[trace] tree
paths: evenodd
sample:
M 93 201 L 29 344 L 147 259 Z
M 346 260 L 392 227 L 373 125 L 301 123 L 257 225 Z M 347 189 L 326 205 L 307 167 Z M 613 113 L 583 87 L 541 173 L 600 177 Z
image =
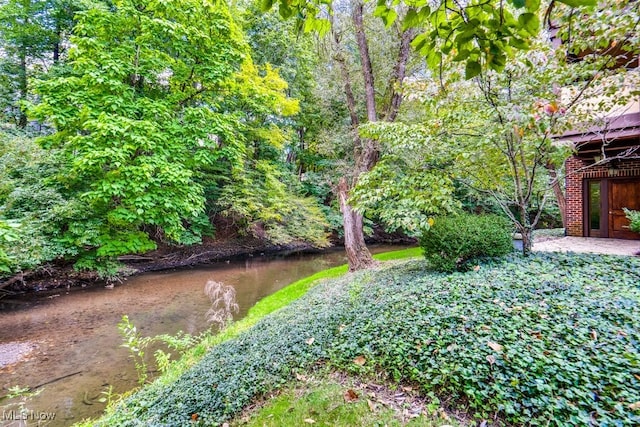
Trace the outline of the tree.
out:
M 592 127 L 594 118 L 621 107 L 637 94 L 638 71 L 611 67 L 628 55 L 636 55 L 640 47 L 635 29 L 639 21 L 626 4 L 582 21 L 591 25 L 580 30 L 592 34 L 589 43 L 579 42 L 578 53 L 584 53 L 581 61 L 572 61 L 571 51 L 551 47 L 551 41 L 543 37 L 533 42 L 529 50 L 517 52 L 502 72 L 483 70 L 471 80 L 459 79 L 468 72 L 450 61 L 437 78 L 420 84 L 428 88 L 421 96 L 426 110 L 426 122 L 419 126 L 422 136 L 416 137 L 401 134 L 396 137 L 407 147 L 414 141 L 422 140 L 423 152 L 434 146 L 440 147 L 441 164 L 450 160 L 449 173 L 459 181 L 492 197 L 511 220 L 516 230 L 523 235 L 523 251 L 526 256 L 530 252 L 532 231 L 537 225 L 551 190 L 563 197 L 559 179 L 563 174 L 557 171 L 573 148 L 555 143 L 555 138 L 568 130 Z M 611 55 L 612 34 L 605 31 L 614 22 L 626 28 L 618 30 L 618 42 L 625 46 L 622 53 Z M 375 128 L 367 130 L 383 136 L 389 129 Z M 410 148 L 404 157 L 413 156 L 414 148 Z M 417 164 L 423 168 L 429 163 L 425 161 Z M 574 12 L 564 11 L 569 19 Z M 562 16 L 556 16 L 560 23 Z
M 36 62 L 43 60 L 46 53 L 53 44 L 54 33 L 48 28 L 47 22 L 49 9 L 47 2 L 27 0 L 9 0 L 0 6 L 0 40 L 3 40 L 2 48 L 3 54 L 0 60 L 2 87 L 0 94 L 0 110 L 8 111 L 8 114 L 20 128 L 25 128 L 27 124 L 27 115 L 23 104 L 27 99 L 29 78 L 43 65 Z
M 464 61 L 467 79 L 475 76 L 485 67 L 498 71 L 502 70 L 513 50 L 527 49 L 531 40 L 538 34 L 541 28 L 541 0 L 474 0 L 466 2 L 443 0 L 432 2 L 425 0 L 377 0 L 375 14 L 382 19 L 387 27 L 400 20 L 403 29 L 418 29 L 413 46 L 426 57 L 428 62 L 433 65 L 438 64 L 443 56 L 455 57 L 457 61 Z M 279 11 L 283 17 L 297 16 L 300 28 L 309 31 L 328 32 L 331 27 L 332 0 L 266 0 L 263 4 L 268 10 L 276 2 L 279 6 Z M 558 2 L 572 7 L 597 5 L 595 0 L 558 0 Z M 546 5 L 544 14 L 547 18 L 556 2 L 552 1 Z M 406 12 L 399 14 L 399 7 Z
M 474 1 L 466 3 L 443 1 L 433 5 L 424 0 L 410 1 L 394 1 L 379 0 L 373 13 L 381 18 L 387 28 L 400 29 L 401 39 L 396 73 L 389 86 L 392 92 L 387 112 L 380 118 L 376 107 L 375 84 L 368 47 L 367 36 L 363 26 L 364 3 L 355 1 L 351 13 L 359 57 L 363 74 L 366 121 L 375 122 L 381 119 L 394 122 L 402 97 L 398 89 L 404 79 L 405 67 L 410 45 L 425 56 L 429 65 L 434 69 L 442 64 L 443 55 L 451 55 L 454 59 L 465 63 L 465 77 L 469 79 L 479 75 L 484 67 L 499 71 L 504 69 L 512 49 L 528 49 L 530 38 L 540 31 L 539 1 L 529 2 L 514 0 L 504 3 L 500 1 Z M 379 159 L 379 147 L 375 141 L 355 135 L 355 164 L 351 179 L 342 178 L 336 187 L 344 222 L 345 247 L 348 255 L 350 270 L 365 268 L 374 263 L 365 245 L 362 230 L 362 215 L 349 204 L 349 192 L 361 174 L 370 171 Z M 282 17 L 298 16 L 300 27 L 307 31 L 330 32 L 335 45 L 339 50 L 341 41 L 335 30 L 336 14 L 343 3 L 324 0 L 279 0 L 278 7 Z M 338 51 L 336 57 L 343 76 L 344 90 L 353 128 L 357 128 L 360 124 L 350 74 L 344 64 L 342 52 Z M 592 0 L 562 0 L 570 5 L 593 4 Z M 270 9 L 274 2 L 269 0 L 264 3 L 265 9 Z
M 213 204 L 213 211 L 225 218 L 225 223 L 233 223 L 239 231 L 248 233 L 276 244 L 287 244 L 293 241 L 303 241 L 319 247 L 327 246 L 326 230 L 327 223 L 318 201 L 309 197 L 298 178 L 302 173 L 303 164 L 296 170 L 296 154 L 303 149 L 309 128 L 319 124 L 312 124 L 312 110 L 310 89 L 313 84 L 311 66 L 314 60 L 308 37 L 298 37 L 292 30 L 292 22 L 285 22 L 271 14 L 260 14 L 253 5 L 239 11 L 255 68 L 243 85 L 252 89 L 251 95 L 242 98 L 226 97 L 222 108 L 231 111 L 247 111 L 241 131 L 246 147 L 244 164 L 220 190 L 219 197 L 208 198 Z
M 0 114 L 21 128 L 25 128 L 27 124 L 26 102 L 32 94 L 31 81 L 46 72 L 59 61 L 62 51 L 62 45 L 73 25 L 73 15 L 80 7 L 71 0 L 49 0 L 45 1 L 29 0 L 8 0 L 0 6 L 0 53 L 0 102 Z
M 398 25 L 394 26 L 389 37 L 379 37 L 376 41 L 373 52 L 369 31 L 374 28 L 381 29 L 381 25 L 372 20 L 374 9 L 358 0 L 348 2 L 336 3 L 333 11 L 331 31 L 326 41 L 330 55 L 327 68 L 333 78 L 338 79 L 344 95 L 341 108 L 348 116 L 348 130 L 351 140 L 352 151 L 348 156 L 349 164 L 342 171 L 334 190 L 342 213 L 345 247 L 351 271 L 369 267 L 375 264 L 365 244 L 363 231 L 364 221 L 362 212 L 355 210 L 349 201 L 350 193 L 362 174 L 372 169 L 379 159 L 379 147 L 377 141 L 359 136 L 357 129 L 360 124 L 380 120 L 392 122 L 397 118 L 402 98 L 402 85 L 406 75 L 408 62 L 410 58 L 410 43 L 413 38 L 414 32 L 410 30 L 405 31 Z
M 273 73 L 261 78 L 252 62 L 242 33 L 224 3 L 187 0 L 160 3 L 119 0 L 110 7 L 96 5 L 78 14 L 70 54 L 69 73 L 40 82 L 37 89 L 42 101 L 32 110 L 37 117 L 52 124 L 57 131 L 42 140 L 43 147 L 60 150 L 64 168 L 57 178 L 79 205 L 58 237 L 84 255 L 77 265 L 93 268 L 96 262 L 122 254 L 146 251 L 156 246 L 149 235 L 179 243 L 192 243 L 211 230 L 205 211 L 205 188 L 209 183 L 226 181 L 244 169 L 247 137 L 258 133 L 262 127 L 253 128 L 252 117 L 269 113 L 273 116 L 291 114 L 297 107 L 282 94 L 286 84 Z M 202 17 L 200 26 L 193 26 L 193 15 Z
M 409 236 L 418 237 L 432 226 L 435 216 L 444 216 L 459 211 L 460 204 L 454 196 L 455 190 L 455 181 L 450 174 L 451 162 L 446 151 L 431 130 L 420 124 L 405 123 L 406 117 L 401 117 L 401 121 L 393 123 L 371 123 L 360 127 L 360 133 L 381 143 L 381 159 L 372 170 L 362 176 L 352 192 L 351 200 L 358 211 L 364 212 L 377 220 L 390 231 L 401 231 Z M 409 83 L 407 90 L 411 88 Z

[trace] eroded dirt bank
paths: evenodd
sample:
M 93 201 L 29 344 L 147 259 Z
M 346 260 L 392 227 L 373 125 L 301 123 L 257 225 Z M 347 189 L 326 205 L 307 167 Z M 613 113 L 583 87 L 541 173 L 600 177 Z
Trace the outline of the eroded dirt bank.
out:
M 275 245 L 265 240 L 251 237 L 232 237 L 230 238 L 205 238 L 202 244 L 186 246 L 159 245 L 158 249 L 142 255 L 129 255 L 118 258 L 124 266 L 123 276 L 131 276 L 150 271 L 159 271 L 229 260 L 248 255 L 267 255 L 276 253 L 299 252 L 317 252 L 322 250 L 304 242 L 295 242 L 284 245 Z M 38 269 L 26 271 L 6 279 L 0 279 L 0 297 L 8 297 L 12 294 L 82 286 L 105 285 L 105 281 L 94 272 L 76 271 L 70 263 L 51 263 L 40 266 Z M 399 234 L 389 234 L 376 227 L 373 234 L 366 243 L 395 244 L 414 244 L 415 240 Z M 332 247 L 341 246 L 342 242 L 338 237 L 331 238 Z
M 319 250 L 303 242 L 299 242 L 286 245 L 273 245 L 266 241 L 253 238 L 237 238 L 220 240 L 206 239 L 201 245 L 183 246 L 176 246 L 162 245 L 158 249 L 143 255 L 131 255 L 118 258 L 124 265 L 123 276 L 130 276 L 151 271 L 158 271 L 213 262 L 223 260 L 230 260 L 235 257 L 250 254 L 271 254 L 276 252 L 299 251 L 310 251 Z M 4 280 L 0 280 L 0 289 L 6 293 L 20 293 L 90 285 L 107 283 L 94 272 L 75 271 L 71 263 L 46 264 L 34 270 L 29 270 Z

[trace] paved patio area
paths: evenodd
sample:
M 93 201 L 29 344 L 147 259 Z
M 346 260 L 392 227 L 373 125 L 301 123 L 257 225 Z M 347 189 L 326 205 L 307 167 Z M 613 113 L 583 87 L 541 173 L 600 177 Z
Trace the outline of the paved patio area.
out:
M 556 239 L 543 241 L 533 244 L 533 251 L 560 252 L 580 252 L 619 255 L 640 256 L 640 240 L 628 240 L 600 238 L 568 237 L 563 237 Z

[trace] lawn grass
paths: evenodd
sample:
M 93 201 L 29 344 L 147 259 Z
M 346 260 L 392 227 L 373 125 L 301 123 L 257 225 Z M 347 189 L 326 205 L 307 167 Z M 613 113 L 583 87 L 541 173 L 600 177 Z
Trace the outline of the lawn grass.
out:
M 357 380 L 339 375 L 329 375 L 325 373 L 317 377 L 300 377 L 297 382 L 287 387 L 257 407 L 251 408 L 244 414 L 231 421 L 229 425 L 233 427 L 298 427 L 306 425 L 337 427 L 399 426 L 418 427 L 459 426 L 457 422 L 441 412 L 427 413 L 424 403 L 421 399 L 415 399 L 415 394 L 401 389 L 393 390 L 376 384 L 369 387 Z
M 375 260 L 382 261 L 387 261 L 404 259 L 413 258 L 418 258 L 423 256 L 423 251 L 421 247 L 414 247 L 401 250 L 381 253 L 373 256 Z

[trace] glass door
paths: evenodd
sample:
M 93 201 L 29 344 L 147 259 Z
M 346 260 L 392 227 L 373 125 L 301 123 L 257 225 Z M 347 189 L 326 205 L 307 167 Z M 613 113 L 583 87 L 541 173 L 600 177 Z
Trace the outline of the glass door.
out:
M 607 213 L 605 204 L 606 198 L 606 180 L 588 180 L 586 183 L 586 187 L 587 195 L 585 220 L 587 236 L 590 237 L 607 237 L 606 216 Z

